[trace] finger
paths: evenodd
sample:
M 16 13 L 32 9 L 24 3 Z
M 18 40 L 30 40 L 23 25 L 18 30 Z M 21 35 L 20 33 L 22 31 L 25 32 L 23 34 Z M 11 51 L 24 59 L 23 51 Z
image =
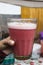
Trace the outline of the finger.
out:
M 12 47 L 15 43 L 15 41 L 11 40 L 9 40 L 7 44 L 11 45 Z
M 0 41 L 1 44 L 7 43 L 10 39 L 10 37 L 7 37 L 7 38 Z
M 4 43 L 6 44 L 13 45 L 15 44 L 15 41 L 11 40 L 10 37 L 11 36 L 7 37 L 8 38 L 4 39 Z
M 10 49 L 15 43 L 15 41 L 11 40 L 9 40 L 9 41 L 1 45 L 0 48 L 1 50 Z
M 10 36 L 8 37 L 7 38 L 2 40 L 1 42 L 3 43 L 1 44 L 5 43 L 9 43 L 10 44 L 11 42 L 12 46 L 14 42 L 15 41 L 11 40 Z
M 1 45 L 0 48 L 0 50 L 2 50 L 6 49 L 6 46 L 5 45 Z
M 10 36 L 5 39 L 10 40 Z

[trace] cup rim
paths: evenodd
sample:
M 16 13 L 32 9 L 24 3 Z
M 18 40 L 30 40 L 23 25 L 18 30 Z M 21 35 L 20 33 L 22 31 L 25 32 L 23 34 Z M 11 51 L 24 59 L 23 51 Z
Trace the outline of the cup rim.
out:
M 9 22 L 12 22 L 13 21 L 14 22 L 14 21 L 17 21 L 18 22 L 18 21 L 26 21 L 26 22 L 31 20 L 31 21 L 35 21 L 36 22 L 37 20 L 36 18 L 9 18 L 7 19 Z M 26 21 L 26 20 L 28 20 Z

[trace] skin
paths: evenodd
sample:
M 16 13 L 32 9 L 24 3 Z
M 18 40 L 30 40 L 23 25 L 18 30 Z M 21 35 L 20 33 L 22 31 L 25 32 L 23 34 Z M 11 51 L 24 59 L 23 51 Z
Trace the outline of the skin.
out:
M 7 38 L 0 41 L 0 50 L 1 50 L 6 54 L 8 54 L 12 52 L 12 50 L 13 49 L 9 48 L 4 49 L 5 45 L 6 44 L 10 46 L 12 46 L 16 43 L 12 40 L 10 39 L 12 38 L 8 37 Z M 4 50 L 2 50 L 3 47 Z

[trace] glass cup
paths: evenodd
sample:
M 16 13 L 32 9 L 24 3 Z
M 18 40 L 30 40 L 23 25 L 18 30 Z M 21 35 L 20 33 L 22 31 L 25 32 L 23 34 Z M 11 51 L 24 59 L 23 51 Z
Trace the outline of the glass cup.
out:
M 32 53 L 33 45 L 35 34 L 37 25 L 36 24 L 36 19 L 8 19 L 9 22 L 8 23 L 9 35 L 10 33 L 11 39 L 15 41 L 15 45 L 13 47 L 14 50 L 13 50 L 15 58 L 17 59 L 21 59 L 22 60 L 30 58 Z

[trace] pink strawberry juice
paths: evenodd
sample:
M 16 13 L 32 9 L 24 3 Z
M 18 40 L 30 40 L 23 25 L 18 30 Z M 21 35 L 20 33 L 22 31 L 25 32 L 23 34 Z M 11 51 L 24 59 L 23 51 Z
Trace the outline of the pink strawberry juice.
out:
M 12 22 L 8 24 L 9 32 L 12 40 L 13 39 L 15 41 L 14 50 L 15 57 L 20 59 L 21 57 L 23 59 L 24 56 L 24 59 L 29 58 L 31 55 L 33 47 L 34 35 L 35 37 L 36 24 L 28 22 L 29 23 L 23 22 L 24 23 L 18 22 Z

